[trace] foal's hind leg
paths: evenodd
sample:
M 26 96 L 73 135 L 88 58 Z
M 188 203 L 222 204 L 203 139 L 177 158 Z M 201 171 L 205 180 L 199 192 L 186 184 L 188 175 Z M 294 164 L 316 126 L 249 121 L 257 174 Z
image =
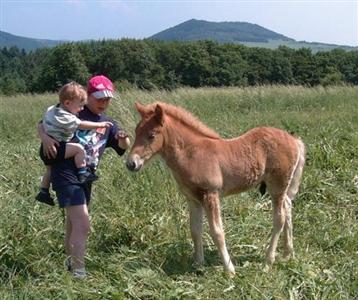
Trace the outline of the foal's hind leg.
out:
M 200 265 L 204 264 L 204 258 L 202 238 L 203 216 L 203 206 L 199 203 L 194 200 L 188 200 L 189 209 L 190 217 L 190 226 L 191 236 L 193 240 L 194 246 L 194 263 Z
M 284 229 L 284 259 L 294 258 L 293 242 L 293 238 L 292 229 L 293 229 L 292 222 L 292 202 L 298 191 L 305 161 L 305 149 L 303 143 L 300 141 L 298 141 L 300 150 L 297 165 L 292 175 L 292 179 L 288 188 L 287 193 L 285 204 L 286 210 L 286 217 Z
M 206 212 L 210 229 L 210 233 L 212 238 L 218 249 L 224 266 L 225 271 L 231 276 L 235 276 L 235 270 L 234 266 L 231 261 L 226 245 L 220 210 L 220 206 L 219 197 L 217 192 L 209 192 L 204 195 L 203 202 Z
M 273 201 L 272 200 L 273 206 L 273 226 L 270 244 L 269 245 L 267 249 L 266 256 L 266 260 L 267 264 L 272 265 L 275 260 L 275 255 L 278 242 L 280 234 L 282 231 L 285 223 L 286 215 L 285 210 L 285 206 L 284 201 L 285 203 L 286 194 L 284 193 L 283 195 L 277 196 L 272 195 Z
M 287 194 L 285 198 L 285 204 L 284 202 L 286 216 L 285 221 L 283 232 L 284 234 L 284 252 L 283 256 L 284 260 L 287 260 L 291 258 L 291 257 L 294 258 L 293 242 L 293 238 L 292 213 L 292 203 L 291 199 Z

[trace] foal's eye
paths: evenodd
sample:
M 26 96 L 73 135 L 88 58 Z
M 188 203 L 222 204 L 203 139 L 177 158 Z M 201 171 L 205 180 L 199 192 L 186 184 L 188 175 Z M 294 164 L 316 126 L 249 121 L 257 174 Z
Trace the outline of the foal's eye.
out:
M 149 134 L 148 139 L 150 140 L 154 140 L 155 136 L 155 134 L 153 132 Z

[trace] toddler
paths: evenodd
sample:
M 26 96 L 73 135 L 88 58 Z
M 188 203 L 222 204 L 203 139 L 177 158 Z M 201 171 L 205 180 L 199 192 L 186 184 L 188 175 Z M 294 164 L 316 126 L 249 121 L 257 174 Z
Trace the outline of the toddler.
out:
M 113 125 L 111 122 L 100 122 L 82 121 L 76 116 L 83 108 L 87 100 L 87 92 L 81 85 L 75 82 L 70 82 L 62 87 L 59 92 L 59 103 L 48 108 L 45 114 L 42 122 L 45 133 L 50 136 L 58 142 L 58 146 L 56 147 L 57 153 L 55 157 L 49 157 L 45 156 L 42 143 L 40 150 L 40 156 L 46 166 L 46 172 L 42 178 L 40 191 L 36 197 L 36 200 L 53 206 L 54 202 L 49 192 L 51 171 L 51 166 L 57 162 L 64 159 L 73 158 L 78 171 L 77 175 L 79 183 L 83 183 L 93 181 L 99 179 L 96 175 L 92 173 L 90 169 L 86 167 L 85 151 L 82 145 L 78 143 L 70 143 L 77 129 L 88 129 L 107 128 Z

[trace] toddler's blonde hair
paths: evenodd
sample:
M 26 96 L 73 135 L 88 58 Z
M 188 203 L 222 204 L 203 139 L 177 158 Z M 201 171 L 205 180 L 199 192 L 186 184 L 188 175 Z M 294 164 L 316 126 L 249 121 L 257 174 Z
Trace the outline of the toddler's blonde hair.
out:
M 87 98 L 87 93 L 84 87 L 76 82 L 73 81 L 66 84 L 60 88 L 59 93 L 59 102 L 63 104 L 66 100 L 73 101 L 76 99 L 80 99 L 81 102 L 86 102 Z

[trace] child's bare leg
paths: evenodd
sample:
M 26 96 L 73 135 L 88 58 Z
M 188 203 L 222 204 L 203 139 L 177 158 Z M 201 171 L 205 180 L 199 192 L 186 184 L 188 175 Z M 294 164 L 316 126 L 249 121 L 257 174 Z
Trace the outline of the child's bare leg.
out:
M 85 155 L 85 151 L 82 145 L 81 145 L 77 143 L 67 143 L 66 146 L 65 159 L 67 159 L 73 157 L 74 157 L 75 164 L 77 168 L 82 168 L 86 167 Z
M 81 183 L 96 181 L 99 178 L 89 170 L 86 165 L 86 161 L 85 158 L 86 154 L 84 149 L 83 146 L 77 143 L 68 143 L 66 144 L 66 148 L 65 159 L 69 158 L 74 157 L 75 164 L 78 170 L 78 181 Z
M 51 166 L 47 165 L 46 167 L 46 171 L 42 177 L 40 187 L 45 189 L 49 189 L 50 185 L 51 168 Z
M 66 244 L 66 252 L 68 251 L 67 255 L 70 255 L 72 262 L 72 266 L 73 270 L 85 268 L 84 258 L 87 238 L 90 230 L 90 225 L 88 212 L 87 205 L 83 205 L 78 205 L 66 207 L 66 236 L 65 240 Z

